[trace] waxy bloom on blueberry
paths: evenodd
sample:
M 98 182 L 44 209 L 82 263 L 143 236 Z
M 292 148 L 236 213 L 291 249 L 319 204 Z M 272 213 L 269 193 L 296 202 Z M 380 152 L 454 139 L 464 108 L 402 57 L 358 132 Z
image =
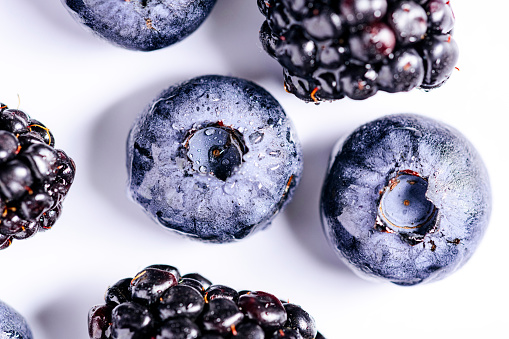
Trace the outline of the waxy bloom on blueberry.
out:
M 32 334 L 28 325 L 25 319 L 21 315 L 8 305 L 0 301 L 0 338 L 4 339 L 32 339 Z
M 383 117 L 360 127 L 339 144 L 332 155 L 330 167 L 323 186 L 321 201 L 321 209 L 324 230 L 334 249 L 347 264 L 362 275 L 381 278 L 400 285 L 411 285 L 441 279 L 458 269 L 472 256 L 488 225 L 491 208 L 491 195 L 487 171 L 478 153 L 467 139 L 455 129 L 432 119 L 413 114 L 401 114 Z
M 131 50 L 150 51 L 169 46 L 185 38 L 197 29 L 207 17 L 217 0 L 84 0 L 62 0 L 64 5 L 76 20 L 92 30 L 96 34 L 114 44 Z
M 130 196 L 156 221 L 164 226 L 195 238 L 208 241 L 222 243 L 244 238 L 254 230 L 265 227 L 290 199 L 301 175 L 302 167 L 302 151 L 290 121 L 277 101 L 266 91 L 254 83 L 241 79 L 222 76 L 202 76 L 172 87 L 163 92 L 139 117 L 132 128 L 127 143 L 127 155 L 128 181 Z

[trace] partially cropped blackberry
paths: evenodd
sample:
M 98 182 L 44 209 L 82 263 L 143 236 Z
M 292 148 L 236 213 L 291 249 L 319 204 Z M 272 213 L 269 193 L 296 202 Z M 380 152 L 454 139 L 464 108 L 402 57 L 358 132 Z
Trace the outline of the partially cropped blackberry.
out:
M 458 48 L 453 38 L 454 15 L 448 0 L 413 0 L 409 1 L 393 0 L 258 0 L 258 7 L 266 19 L 260 29 L 260 39 L 265 50 L 284 67 L 285 89 L 305 101 L 326 101 L 340 99 L 346 96 L 357 100 L 366 99 L 380 90 L 393 93 L 407 91 L 416 88 L 427 90 L 439 87 L 448 80 L 458 59 Z
M 25 239 L 33 235 L 38 231 L 46 230 L 51 228 L 62 211 L 62 202 L 74 179 L 75 169 L 74 162 L 61 150 L 54 148 L 55 140 L 51 132 L 40 122 L 31 118 L 21 110 L 15 109 L 10 109 L 5 105 L 0 103 L 0 249 L 4 249 L 11 244 L 13 239 Z
M 89 335 L 91 339 L 193 339 L 197 338 L 206 339 L 234 338 L 245 339 L 274 339 L 278 338 L 291 339 L 325 339 L 317 330 L 314 319 L 298 305 L 282 301 L 269 293 L 257 291 L 238 291 L 223 285 L 216 285 L 200 275 L 195 273 L 182 276 L 175 267 L 167 265 L 152 265 L 144 269 L 133 278 L 122 279 L 107 289 L 105 296 L 105 304 L 92 307 L 88 316 Z

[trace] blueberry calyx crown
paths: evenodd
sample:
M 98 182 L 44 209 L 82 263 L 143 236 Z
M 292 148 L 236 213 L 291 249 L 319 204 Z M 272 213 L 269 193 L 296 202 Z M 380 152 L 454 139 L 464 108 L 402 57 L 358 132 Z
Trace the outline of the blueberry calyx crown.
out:
M 107 289 L 105 296 L 105 304 L 95 306 L 90 309 L 88 317 L 89 335 L 91 339 L 168 339 L 172 338 L 201 339 L 239 338 L 270 339 L 286 338 L 291 339 L 325 339 L 317 330 L 315 320 L 298 305 L 282 301 L 268 292 L 242 290 L 238 291 L 228 286 L 214 284 L 204 277 L 197 273 L 181 275 L 174 266 L 160 264 L 148 266 L 132 278 L 122 279 Z
M 54 224 L 62 211 L 62 203 L 74 179 L 75 167 L 74 161 L 61 150 L 54 148 L 55 140 L 50 130 L 43 124 L 37 120 L 31 118 L 24 112 L 18 109 L 9 109 L 6 105 L 0 104 L 0 250 L 10 246 L 14 239 L 25 239 L 32 236 L 39 231 L 50 229 Z
M 184 143 L 186 149 L 187 157 L 191 163 L 193 171 L 204 174 L 207 173 L 223 181 L 230 177 L 233 173 L 243 163 L 243 157 L 248 151 L 241 133 L 232 127 L 226 126 L 221 122 L 212 123 L 190 131 Z
M 431 201 L 426 198 L 426 192 L 428 188 L 428 184 L 427 180 L 414 171 L 408 170 L 404 170 L 397 173 L 381 191 L 375 228 L 380 231 L 399 234 L 403 241 L 407 242 L 411 245 L 415 245 L 423 241 L 426 234 L 435 232 L 437 227 L 438 213 L 438 209 Z

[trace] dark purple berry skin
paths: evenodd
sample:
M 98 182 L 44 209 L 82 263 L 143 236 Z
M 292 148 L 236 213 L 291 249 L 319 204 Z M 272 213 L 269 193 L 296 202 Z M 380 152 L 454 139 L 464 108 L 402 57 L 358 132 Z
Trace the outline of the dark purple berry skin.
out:
M 169 46 L 183 39 L 195 31 L 207 17 L 215 4 L 216 0 L 188 0 L 175 2 L 167 0 L 155 1 L 140 0 L 120 1 L 73 0 L 61 0 L 64 5 L 75 19 L 99 36 L 116 45 L 128 49 L 142 51 L 151 51 Z
M 103 339 L 107 338 L 110 330 L 111 318 L 111 314 L 113 307 L 110 305 L 98 305 L 91 308 L 88 315 L 88 323 L 89 337 L 92 339 Z
M 386 13 L 388 5 L 386 0 L 341 0 L 340 3 L 341 14 L 343 14 L 348 22 L 353 25 L 377 21 L 381 19 Z
M 131 294 L 131 284 L 132 278 L 125 278 L 120 280 L 116 283 L 108 288 L 105 295 L 105 300 L 106 304 L 113 305 L 117 305 L 121 304 L 130 300 Z
M 296 330 L 294 329 L 285 328 L 276 331 L 268 338 L 273 339 L 303 339 L 302 335 Z
M 200 330 L 198 326 L 189 319 L 187 318 L 173 318 L 175 319 L 170 319 L 163 323 L 160 328 L 156 337 L 156 339 L 194 339 L 199 338 L 200 334 Z
M 273 0 L 257 2 L 261 12 L 265 17 L 259 34 L 263 49 L 283 66 L 284 84 L 287 91 L 307 102 L 331 101 L 348 97 L 355 100 L 364 100 L 374 95 L 379 90 L 391 93 L 406 92 L 416 88 L 427 90 L 440 87 L 450 76 L 457 61 L 457 46 L 451 39 L 454 23 L 454 16 L 449 2 L 445 0 L 416 1 L 412 0 L 319 0 L 307 1 Z M 361 74 L 369 71 L 373 75 L 364 80 Z M 438 42 L 449 41 L 452 45 L 446 46 Z M 445 64 L 440 63 L 441 58 L 445 59 Z M 377 80 L 378 73 L 382 79 Z
M 280 300 L 273 295 L 265 292 L 253 292 L 239 296 L 238 302 L 239 306 L 244 314 L 249 318 L 257 322 L 266 330 L 271 330 L 282 326 L 287 321 L 287 314 Z
M 131 302 L 126 302 L 117 306 L 112 310 L 111 317 L 111 337 L 117 339 L 142 339 L 147 338 L 147 335 L 151 332 L 153 319 L 151 314 L 147 308 L 139 304 Z
M 223 298 L 231 300 L 235 302 L 237 302 L 238 298 L 239 295 L 237 291 L 227 286 L 221 285 L 211 285 L 206 291 L 206 300 L 213 300 L 217 298 Z
M 20 146 L 18 139 L 13 133 L 4 130 L 0 130 L 0 163 L 4 163 L 16 156 L 19 151 L 18 147 Z
M 297 330 L 304 339 L 314 339 L 317 334 L 317 328 L 314 319 L 304 310 L 299 306 L 294 304 L 288 303 L 283 304 L 283 305 L 287 313 L 287 322 L 285 323 L 285 327 Z
M 392 93 L 409 91 L 414 88 L 419 84 L 422 84 L 425 75 L 425 71 L 422 58 L 419 55 L 414 49 L 408 49 L 406 50 L 402 50 L 396 53 L 393 59 L 381 67 L 376 81 L 380 89 Z
M 169 272 L 153 268 L 147 268 L 136 275 L 132 280 L 130 284 L 130 288 L 133 301 L 149 305 L 156 303 L 161 297 L 164 292 L 171 287 L 177 285 L 178 282 L 173 274 Z
M 401 285 L 412 285 L 439 280 L 451 274 L 467 262 L 479 244 L 488 225 L 491 211 L 491 191 L 487 171 L 478 153 L 463 135 L 451 127 L 432 119 L 412 114 L 400 114 L 383 117 L 361 126 L 336 147 L 331 157 L 331 164 L 322 188 L 321 209 L 324 231 L 336 253 L 356 272 L 363 276 L 371 277 Z
M 219 298 L 211 301 L 207 304 L 207 307 L 203 315 L 203 320 L 204 328 L 209 331 L 214 331 L 220 333 L 226 333 L 231 332 L 233 327 L 240 323 L 244 317 L 244 315 L 233 301 L 227 299 Z
M 445 34 L 450 33 L 454 26 L 455 19 L 454 14 L 450 5 L 449 1 L 445 0 L 431 0 L 427 2 L 426 7 L 429 17 L 429 21 L 430 29 L 434 32 Z
M 63 151 L 54 148 L 55 141 L 51 132 L 40 122 L 31 118 L 21 110 L 11 109 L 0 103 L 0 249 L 7 248 L 14 239 L 19 240 L 26 239 L 41 231 L 50 229 L 62 212 L 62 202 L 74 180 L 75 170 L 75 164 Z
M 149 265 L 133 278 L 123 278 L 108 288 L 105 297 L 105 304 L 92 307 L 89 313 L 88 320 L 89 338 L 94 339 L 255 339 L 280 338 L 311 339 L 325 339 L 317 332 L 314 319 L 298 305 L 282 302 L 273 295 L 265 292 L 244 290 L 238 291 L 225 285 L 213 284 L 208 279 L 197 273 L 186 274 L 174 285 L 167 287 L 162 284 L 165 274 L 181 276 L 173 265 Z M 189 284 L 190 280 L 207 287 L 204 294 Z M 142 297 L 132 289 L 142 288 L 146 296 Z M 146 280 L 139 281 L 144 275 Z
M 425 75 L 421 87 L 424 89 L 432 89 L 442 86 L 450 77 L 454 69 L 459 56 L 458 47 L 454 39 L 450 36 L 440 35 L 442 36 L 432 37 L 426 40 L 423 46 Z
M 204 290 L 208 289 L 212 284 L 209 280 L 198 273 L 189 273 L 182 276 L 182 279 L 188 278 L 189 279 L 193 279 L 199 282 L 203 289 Z
M 388 19 L 398 41 L 403 45 L 409 45 L 418 42 L 424 38 L 428 28 L 427 15 L 425 9 L 415 2 L 409 1 L 403 1 L 397 3 L 392 9 Z
M 29 187 L 32 186 L 34 179 L 29 167 L 19 160 L 14 159 L 2 166 L 2 170 L 0 172 L 0 191 L 3 197 L 8 201 L 18 200 L 29 191 Z
M 396 38 L 392 29 L 384 23 L 377 22 L 367 26 L 357 34 L 353 34 L 350 38 L 350 50 L 353 57 L 363 62 L 380 61 L 389 56 L 393 51 L 396 45 Z
M 263 328 L 257 324 L 252 322 L 244 322 L 236 326 L 236 333 L 237 333 L 234 337 L 250 339 L 263 339 L 265 338 L 265 334 Z
M 177 285 L 169 289 L 161 296 L 157 307 L 158 311 L 158 315 L 161 320 L 165 320 L 169 318 L 180 317 L 187 317 L 194 320 L 198 315 L 202 313 L 205 303 L 204 299 L 201 293 L 200 293 L 191 287 L 183 285 Z

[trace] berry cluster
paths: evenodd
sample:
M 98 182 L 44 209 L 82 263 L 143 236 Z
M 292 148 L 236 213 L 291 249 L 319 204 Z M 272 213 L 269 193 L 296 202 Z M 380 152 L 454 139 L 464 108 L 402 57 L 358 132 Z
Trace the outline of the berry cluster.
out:
M 89 313 L 89 336 L 93 339 L 169 339 L 173 338 L 192 339 L 196 338 L 207 339 L 234 338 L 267 339 L 319 339 L 324 337 L 318 332 L 313 318 L 299 306 L 281 301 L 271 294 L 257 291 L 238 291 L 223 285 L 214 285 L 200 274 L 194 273 L 181 276 L 177 268 L 167 265 L 152 265 L 144 269 L 133 278 L 122 279 L 107 289 L 105 296 L 105 304 L 94 306 Z
M 33 235 L 38 231 L 46 230 L 51 228 L 61 213 L 62 202 L 73 181 L 75 173 L 75 164 L 63 151 L 54 148 L 54 138 L 51 132 L 40 122 L 31 118 L 21 110 L 15 109 L 10 109 L 5 105 L 0 103 L 0 249 L 4 249 L 11 244 L 13 239 L 25 239 Z
M 258 0 L 258 7 L 266 18 L 260 30 L 260 39 L 265 50 L 284 67 L 285 89 L 305 101 L 337 100 L 346 97 L 358 100 L 366 99 L 380 90 L 393 93 L 407 91 L 417 87 L 427 90 L 439 87 L 450 77 L 458 57 L 458 48 L 451 35 L 455 19 L 448 0 L 414 0 L 410 1 L 392 0 Z

